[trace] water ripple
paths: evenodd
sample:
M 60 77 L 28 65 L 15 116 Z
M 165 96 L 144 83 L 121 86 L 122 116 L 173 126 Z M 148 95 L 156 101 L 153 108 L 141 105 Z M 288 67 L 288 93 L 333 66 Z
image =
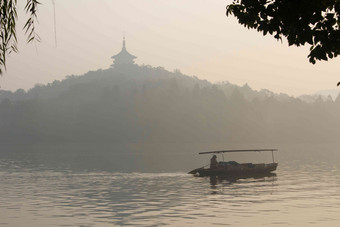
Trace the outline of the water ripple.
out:
M 325 162 L 322 166 L 308 165 L 291 168 L 287 166 L 277 170 L 277 175 L 258 178 L 239 179 L 234 181 L 226 179 L 215 179 L 194 177 L 185 173 L 130 173 L 57 171 L 48 169 L 38 170 L 1 160 L 0 165 L 0 184 L 1 188 L 0 201 L 0 225 L 9 226 L 76 226 L 162 226 L 191 226 L 224 225 L 240 226 L 251 222 L 253 226 L 272 225 L 323 225 L 327 224 L 333 226 L 340 221 L 338 214 L 340 210 L 339 169 L 336 165 L 325 167 Z

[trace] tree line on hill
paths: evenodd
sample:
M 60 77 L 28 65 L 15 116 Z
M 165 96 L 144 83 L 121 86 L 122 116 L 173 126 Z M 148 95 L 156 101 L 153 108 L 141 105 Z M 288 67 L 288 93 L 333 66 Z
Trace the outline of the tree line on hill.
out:
M 340 97 L 334 101 L 330 98 L 319 97 L 312 102 L 307 102 L 300 99 L 283 94 L 276 94 L 266 90 L 254 91 L 247 85 L 241 87 L 228 83 L 213 84 L 207 81 L 184 75 L 178 70 L 170 72 L 160 67 L 142 66 L 133 65 L 89 72 L 80 76 L 69 76 L 64 80 L 45 85 L 38 85 L 26 92 L 21 89 L 15 92 L 5 91 L 0 91 L 0 142 L 59 142 L 63 141 L 75 142 L 150 143 L 158 143 L 223 142 L 228 143 L 265 142 L 336 142 L 339 136 Z

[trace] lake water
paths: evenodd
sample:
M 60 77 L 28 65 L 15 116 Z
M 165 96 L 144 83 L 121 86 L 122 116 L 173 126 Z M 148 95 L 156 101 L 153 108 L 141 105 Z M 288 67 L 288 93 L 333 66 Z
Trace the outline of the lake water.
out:
M 281 147 L 278 157 L 279 166 L 275 175 L 256 178 L 240 179 L 212 179 L 208 177 L 195 177 L 185 173 L 195 167 L 205 164 L 201 157 L 194 161 L 197 151 L 191 151 L 179 156 L 177 148 L 172 155 L 159 151 L 157 155 L 145 153 L 128 148 L 128 154 L 106 152 L 97 152 L 91 155 L 87 152 L 68 151 L 64 153 L 60 147 L 56 156 L 54 149 L 31 147 L 11 149 L 5 146 L 0 155 L 0 226 L 153 226 L 300 226 L 340 226 L 340 165 L 339 150 L 337 146 L 300 146 Z M 126 163 L 132 160 L 134 168 Z M 152 171 L 144 166 L 153 165 Z M 116 167 L 111 167 L 113 159 Z

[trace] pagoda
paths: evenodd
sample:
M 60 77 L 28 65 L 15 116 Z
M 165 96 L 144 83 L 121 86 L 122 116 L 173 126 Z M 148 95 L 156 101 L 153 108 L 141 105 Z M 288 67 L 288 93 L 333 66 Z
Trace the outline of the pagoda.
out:
M 132 55 L 126 50 L 125 37 L 124 35 L 123 40 L 123 44 L 122 49 L 118 54 L 111 57 L 113 60 L 114 58 L 114 63 L 110 66 L 117 67 L 115 66 L 125 65 L 129 65 L 134 64 L 134 59 L 137 58 L 136 56 Z

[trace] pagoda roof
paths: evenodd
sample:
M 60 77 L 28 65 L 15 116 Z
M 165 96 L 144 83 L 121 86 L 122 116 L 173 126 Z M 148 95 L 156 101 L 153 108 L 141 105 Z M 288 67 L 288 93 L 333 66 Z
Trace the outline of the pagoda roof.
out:
M 129 53 L 126 49 L 127 48 L 123 48 L 118 54 L 111 57 L 111 58 L 115 59 L 116 58 L 127 58 L 125 57 L 132 58 L 137 58 L 137 57 Z
M 111 57 L 112 59 L 119 58 L 129 58 L 133 59 L 137 58 L 137 57 L 131 54 L 126 50 L 125 42 L 125 38 L 124 36 L 123 42 L 123 46 L 121 51 L 117 54 Z

